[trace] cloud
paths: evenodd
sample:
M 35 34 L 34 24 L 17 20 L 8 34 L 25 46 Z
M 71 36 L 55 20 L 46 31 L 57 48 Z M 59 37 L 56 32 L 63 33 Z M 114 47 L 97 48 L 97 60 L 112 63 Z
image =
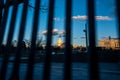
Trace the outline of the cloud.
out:
M 54 21 L 60 21 L 60 18 L 56 17 L 58 18 L 53 18 Z
M 96 20 L 111 20 L 113 19 L 108 16 L 96 16 L 96 18 L 95 16 Z
M 64 30 L 62 31 L 61 31 L 57 34 L 64 35 L 65 35 L 66 32 Z
M 108 16 L 95 16 L 96 21 L 97 20 L 101 20 L 106 21 L 112 20 L 112 18 Z M 88 18 L 88 16 L 84 15 L 80 16 L 82 15 L 76 15 L 78 16 L 73 16 L 72 19 L 75 20 L 87 20 Z
M 58 29 L 53 29 L 52 34 L 54 35 L 58 35 Z
M 72 19 L 77 20 L 87 20 L 87 16 L 83 15 L 84 16 L 77 15 L 79 16 L 73 16 Z
M 58 29 L 53 29 L 53 32 L 58 32 Z
M 46 30 L 41 33 L 44 35 L 48 34 L 47 33 L 47 30 Z
M 53 29 L 52 31 L 52 35 L 58 35 L 58 29 Z M 48 31 L 46 30 L 42 32 L 43 35 L 47 35 Z

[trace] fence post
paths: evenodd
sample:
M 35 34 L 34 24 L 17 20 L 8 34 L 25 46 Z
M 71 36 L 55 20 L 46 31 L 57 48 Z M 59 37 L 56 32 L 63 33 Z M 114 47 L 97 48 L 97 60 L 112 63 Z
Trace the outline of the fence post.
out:
M 36 52 L 35 54 L 36 48 L 36 39 L 38 28 L 39 17 L 39 13 L 40 9 L 39 11 L 40 4 L 40 0 L 35 0 L 35 6 L 34 17 L 32 29 L 32 33 L 31 44 L 31 50 L 29 56 L 28 62 L 27 71 L 26 80 L 33 80 L 34 67 L 35 61 L 35 56 Z
M 20 28 L 18 38 L 18 43 L 17 50 L 15 56 L 14 65 L 13 63 L 13 68 L 10 78 L 10 80 L 19 80 L 19 75 L 20 61 L 21 55 L 22 43 L 25 31 L 23 30 L 25 30 L 25 26 L 27 18 L 28 6 L 28 1 L 30 0 L 23 0 L 24 6 L 23 4 L 22 16 L 20 24 Z M 16 0 L 18 1 L 20 0 Z
M 116 13 L 117 17 L 117 26 L 118 24 L 117 28 L 118 32 L 117 30 L 118 34 L 117 32 L 118 36 L 119 44 L 119 48 L 118 52 L 119 50 L 118 55 L 118 62 L 120 62 L 120 0 L 116 0 L 116 7 L 117 7 L 116 11 L 117 15 Z
M 48 30 L 47 37 L 47 41 L 46 48 L 45 61 L 44 67 L 43 80 L 50 80 L 50 76 L 51 64 L 51 52 L 52 52 L 51 48 L 52 36 L 53 23 L 54 9 L 54 4 L 55 6 L 54 2 L 55 4 L 55 0 L 50 0 L 49 4 L 49 8 L 48 21 L 47 26 L 48 24 L 47 29 Z
M 0 26 L 1 24 L 2 18 L 2 14 L 4 2 L 4 0 L 0 0 Z
M 72 24 L 71 26 L 72 21 L 71 23 L 72 8 L 72 0 L 66 0 L 66 18 L 65 27 L 66 33 L 65 44 L 66 42 L 65 47 L 65 62 L 64 66 L 65 64 L 64 69 L 64 80 L 71 80 L 72 78 L 72 74 L 71 76 L 72 72 L 71 68 L 72 60 L 72 51 L 71 38 L 71 28 Z
M 88 55 L 89 60 L 88 58 L 88 60 L 89 64 L 88 62 L 89 66 L 89 80 L 99 80 L 98 67 L 98 61 L 96 47 L 96 37 L 95 33 L 96 35 L 95 30 L 96 30 L 95 27 L 95 9 L 94 11 L 95 7 L 94 4 L 95 6 L 95 2 L 94 1 L 96 0 L 88 0 L 88 26 L 89 24 L 88 29 L 89 40 Z

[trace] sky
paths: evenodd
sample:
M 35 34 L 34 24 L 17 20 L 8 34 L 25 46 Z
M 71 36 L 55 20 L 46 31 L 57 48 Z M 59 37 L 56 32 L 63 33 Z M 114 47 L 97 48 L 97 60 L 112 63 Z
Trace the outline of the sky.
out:
M 117 24 L 115 12 L 115 0 L 95 0 L 95 13 L 96 35 L 96 43 L 99 45 L 98 41 L 105 38 L 109 38 L 107 37 L 110 36 L 113 38 L 117 38 Z M 85 29 L 85 24 L 86 24 L 88 19 L 87 18 L 87 0 L 73 0 L 72 5 L 72 14 L 71 18 L 72 22 L 72 44 L 80 46 L 86 46 L 85 32 L 82 31 Z M 61 33 L 65 31 L 65 0 L 55 0 L 55 4 L 54 19 L 53 17 L 54 23 L 54 30 L 56 30 L 60 33 L 61 31 Z M 43 31 L 44 33 L 47 29 L 48 11 L 49 10 L 45 10 L 41 9 L 40 14 L 39 20 L 38 31 L 37 37 L 40 38 L 42 37 L 43 40 L 46 40 L 46 35 L 44 34 L 43 36 Z M 33 17 L 34 13 L 34 9 L 29 7 L 28 11 L 27 20 L 25 31 L 24 39 L 30 40 L 31 38 Z M 17 18 L 16 22 L 14 35 L 13 40 L 17 40 L 19 32 L 19 28 L 21 16 L 22 8 L 23 8 L 23 4 L 20 4 L 18 9 Z M 9 10 L 9 17 L 7 23 L 5 35 L 3 42 L 5 43 L 6 42 L 7 34 L 8 36 L 9 25 L 11 17 L 10 18 L 12 11 L 12 6 Z M 47 9 L 49 1 L 50 0 L 41 0 L 41 8 Z M 52 44 L 56 44 L 57 40 L 59 36 L 60 35 L 53 35 Z M 34 1 L 36 0 L 30 0 L 29 3 L 30 5 L 34 6 Z M 64 43 L 64 36 L 62 36 L 63 41 Z

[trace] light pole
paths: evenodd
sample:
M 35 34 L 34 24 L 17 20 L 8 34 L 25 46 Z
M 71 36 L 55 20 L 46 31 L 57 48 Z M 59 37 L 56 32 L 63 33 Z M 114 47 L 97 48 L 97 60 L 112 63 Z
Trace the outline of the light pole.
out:
M 85 32 L 86 44 L 86 52 L 88 48 L 88 41 L 87 30 L 87 24 L 85 24 L 85 29 L 82 31 Z

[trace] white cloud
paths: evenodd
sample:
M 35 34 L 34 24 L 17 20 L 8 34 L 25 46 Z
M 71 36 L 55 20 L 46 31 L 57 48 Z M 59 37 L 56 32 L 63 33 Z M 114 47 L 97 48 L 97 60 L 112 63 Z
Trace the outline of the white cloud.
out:
M 87 20 L 88 18 L 88 16 L 84 15 L 76 15 L 78 16 L 73 16 L 72 19 L 75 20 Z M 108 16 L 95 16 L 95 19 L 98 20 L 104 20 L 109 21 L 107 20 L 112 20 L 112 18 Z
M 48 34 L 47 33 L 47 30 L 46 30 L 41 33 L 44 35 Z
M 66 33 L 63 29 L 62 31 L 61 31 L 57 34 L 64 35 Z
M 54 35 L 58 35 L 58 29 L 53 29 L 52 34 Z
M 58 18 L 53 18 L 53 20 L 58 21 L 60 21 L 60 18 L 56 17 Z
M 108 16 L 96 16 L 96 18 L 95 16 L 96 20 L 111 20 L 113 19 Z
M 53 32 L 58 32 L 58 29 L 53 29 Z
M 53 35 L 58 35 L 58 29 L 53 29 L 52 32 Z M 48 31 L 46 30 L 44 31 L 42 31 L 43 36 L 44 35 L 47 35 Z
M 83 15 L 84 16 L 77 15 L 79 16 L 73 16 L 72 19 L 77 20 L 86 20 L 87 18 L 87 16 Z

